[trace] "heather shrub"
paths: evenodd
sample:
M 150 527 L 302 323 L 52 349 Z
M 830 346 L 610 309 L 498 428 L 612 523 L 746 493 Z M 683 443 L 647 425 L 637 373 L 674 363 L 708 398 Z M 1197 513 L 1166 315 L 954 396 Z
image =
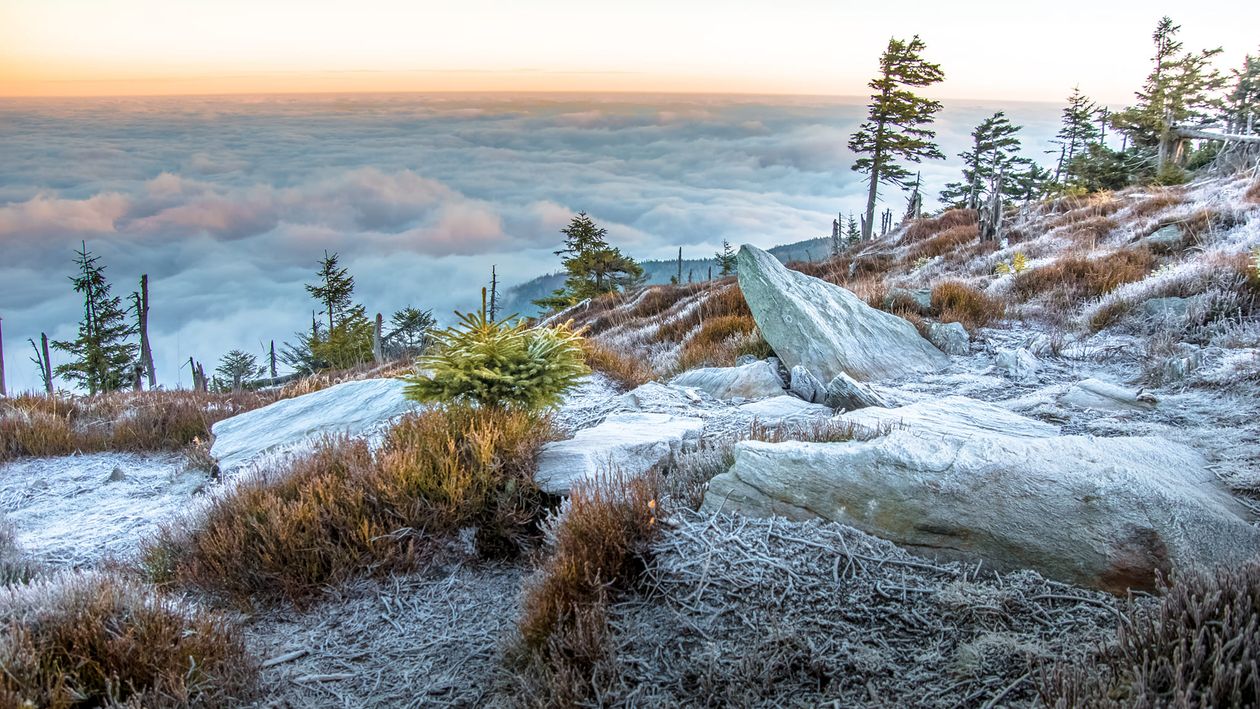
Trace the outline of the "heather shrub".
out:
M 1046 704 L 1056 707 L 1252 707 L 1260 700 L 1260 564 L 1253 563 L 1240 567 L 1189 575 L 1162 589 L 1163 595 L 1156 604 L 1134 606 L 1119 625 L 1116 644 L 1103 649 L 1098 662 L 1085 665 L 1059 665 L 1043 673 L 1041 693 Z
M 552 327 L 532 327 L 522 320 L 493 320 L 488 317 L 484 293 L 482 307 L 478 313 L 459 314 L 460 324 L 433 334 L 435 351 L 417 361 L 421 372 L 403 378 L 408 382 L 405 395 L 419 402 L 470 402 L 482 405 L 538 410 L 559 404 L 565 392 L 591 371 L 586 366 L 581 336 L 567 325 Z
M 6 623 L 0 643 L 0 706 L 61 708 L 103 706 L 168 707 L 235 707 L 248 702 L 254 695 L 256 668 L 236 630 L 224 619 L 157 594 L 135 582 L 108 575 L 94 573 L 57 575 L 0 590 L 0 615 Z

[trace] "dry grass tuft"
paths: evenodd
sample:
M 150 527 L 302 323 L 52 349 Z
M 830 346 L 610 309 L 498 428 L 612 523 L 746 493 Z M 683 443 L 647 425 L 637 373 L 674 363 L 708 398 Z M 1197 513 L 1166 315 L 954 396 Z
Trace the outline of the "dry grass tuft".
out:
M 1068 256 L 1052 264 L 1029 270 L 1015 276 L 1012 283 L 1014 295 L 1025 301 L 1038 297 L 1069 306 L 1074 306 L 1085 300 L 1101 296 L 1124 284 L 1145 278 L 1155 265 L 1155 257 L 1148 248 L 1121 250 L 1093 259 L 1076 256 Z
M 631 477 L 616 475 L 575 486 L 566 509 L 554 528 L 554 550 L 539 573 L 526 587 L 519 627 L 521 643 L 514 653 L 518 674 L 532 676 L 529 686 L 538 705 L 568 705 L 588 698 L 592 673 L 607 658 L 607 609 L 616 594 L 636 584 L 648 562 L 651 542 L 658 536 L 657 507 L 660 496 L 660 479 L 654 474 Z
M 1114 230 L 1120 225 L 1114 218 L 1103 216 L 1092 216 L 1069 225 L 1069 238 L 1075 245 L 1092 250 Z
M 935 217 L 918 219 L 911 223 L 906 229 L 902 237 L 901 242 L 918 242 L 961 227 L 973 226 L 977 225 L 977 215 L 973 210 L 961 209 L 951 209 Z
M 361 575 L 413 566 L 429 548 L 434 535 L 451 535 L 464 528 L 475 527 L 478 550 L 488 555 L 511 555 L 535 532 L 543 508 L 543 496 L 532 481 L 538 450 L 555 435 L 548 419 L 518 411 L 452 406 L 432 409 L 406 417 L 388 433 L 381 451 L 374 456 L 364 441 L 331 440 L 277 470 L 243 481 L 215 501 L 198 517 L 166 526 L 143 550 L 143 565 L 155 581 L 198 588 L 244 604 L 252 598 L 305 600 L 323 588 Z
M 959 322 L 969 329 L 985 326 L 1004 317 L 1005 307 L 1003 303 L 979 290 L 957 281 L 949 281 L 937 285 L 933 288 L 931 297 L 932 309 L 941 322 Z
M 978 227 L 974 222 L 949 228 L 915 245 L 906 255 L 905 262 L 912 265 L 922 258 L 931 258 L 952 252 L 964 245 L 978 240 Z
M 1260 180 L 1258 180 L 1244 193 L 1244 199 L 1248 202 L 1254 204 L 1260 204 Z
M 1134 217 L 1147 217 L 1167 209 L 1184 203 L 1184 198 L 1180 190 L 1172 189 L 1160 189 L 1132 207 L 1129 213 Z
M 583 339 L 587 365 L 594 371 L 600 372 L 616 383 L 624 391 L 635 388 L 656 378 L 657 374 L 643 358 L 608 346 L 590 337 Z
M 682 371 L 704 366 L 731 366 L 740 354 L 744 354 L 746 350 L 757 349 L 754 343 L 758 341 L 764 342 L 757 333 L 757 326 L 751 315 L 725 315 L 707 319 L 684 343 L 681 349 L 676 369 Z
M 1260 564 L 1253 563 L 1239 568 L 1222 568 L 1213 574 L 1189 575 L 1167 588 L 1156 606 L 1132 608 L 1119 628 L 1116 645 L 1103 649 L 1099 663 L 1062 664 L 1043 674 L 1041 693 L 1046 704 L 1055 707 L 1251 707 L 1260 702 L 1260 630 Z
M 244 704 L 253 697 L 257 670 L 236 630 L 220 616 L 198 611 L 158 595 L 135 582 L 99 574 L 57 576 L 0 590 L 0 613 L 7 621 L 6 633 L 0 637 L 0 705 L 61 708 L 99 706 L 172 707 L 232 707 Z

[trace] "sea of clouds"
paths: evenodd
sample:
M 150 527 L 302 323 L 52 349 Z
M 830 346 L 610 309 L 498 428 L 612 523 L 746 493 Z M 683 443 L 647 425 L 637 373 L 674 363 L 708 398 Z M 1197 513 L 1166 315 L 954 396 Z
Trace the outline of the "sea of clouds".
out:
M 845 144 L 865 114 L 862 99 L 598 96 L 344 95 L 0 101 L 0 309 L 10 390 L 39 386 L 26 338 L 72 339 L 82 306 L 67 280 L 80 241 L 101 258 L 118 294 L 130 294 L 142 272 L 150 276 L 151 330 L 159 378 L 165 386 L 189 385 L 186 359 L 192 355 L 210 366 L 230 348 L 258 352 L 306 327 L 314 305 L 304 290 L 325 250 L 338 252 L 357 280 L 357 297 L 373 313 L 415 304 L 448 320 L 451 310 L 472 308 L 493 264 L 508 285 L 558 268 L 559 229 L 580 209 L 608 228 L 610 240 L 638 259 L 710 256 L 724 240 L 767 247 L 827 235 L 835 213 L 860 211 L 866 192 Z M 1024 126 L 1026 153 L 1049 165 L 1048 140 L 1056 129 L 1059 107 L 1048 104 L 990 105 L 948 102 L 936 129 L 948 159 L 922 166 L 928 199 L 956 175 L 972 126 L 997 109 Z M 901 212 L 905 196 L 890 189 L 886 205 Z

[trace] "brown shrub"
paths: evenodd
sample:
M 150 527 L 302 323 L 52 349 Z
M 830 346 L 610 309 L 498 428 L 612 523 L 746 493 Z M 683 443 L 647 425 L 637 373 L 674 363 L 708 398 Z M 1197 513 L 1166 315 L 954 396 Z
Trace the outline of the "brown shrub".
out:
M 588 336 L 583 343 L 588 367 L 603 374 L 613 381 L 624 391 L 635 388 L 656 378 L 656 373 L 642 357 L 606 345 Z
M 921 241 L 961 227 L 975 226 L 977 222 L 977 215 L 975 211 L 966 209 L 952 209 L 932 218 L 923 218 L 915 220 L 907 227 L 901 239 L 902 243 Z
M 1155 258 L 1148 248 L 1120 250 L 1094 259 L 1089 259 L 1078 256 L 1069 256 L 1048 265 L 1032 269 L 1016 275 L 1012 282 L 1013 290 L 1017 297 L 1025 301 L 1035 297 L 1043 297 L 1072 305 L 1084 300 L 1101 296 L 1124 284 L 1145 278 L 1155 265 Z
M 541 705 L 568 705 L 587 698 L 594 668 L 607 658 L 607 609 L 615 594 L 635 585 L 649 561 L 650 545 L 660 531 L 656 518 L 661 482 L 655 474 L 628 477 L 616 475 L 575 486 L 571 492 L 570 505 L 554 529 L 554 549 L 537 576 L 527 584 L 518 626 L 521 643 L 512 654 L 518 673 L 537 678 L 528 685 L 541 696 L 531 697 L 531 703 Z
M 950 281 L 936 285 L 932 291 L 931 300 L 933 313 L 943 322 L 959 322 L 969 329 L 986 326 L 992 322 L 1003 317 L 1005 308 L 1002 302 L 989 296 L 981 291 L 957 281 Z
M 1047 224 L 1047 231 L 1085 219 L 1093 217 L 1104 217 L 1112 215 L 1125 207 L 1125 201 L 1116 198 L 1112 193 L 1097 193 L 1092 195 L 1063 197 L 1052 201 L 1045 205 L 1044 209 L 1046 213 L 1060 215 Z
M 1179 190 L 1169 189 L 1160 189 L 1131 208 L 1130 213 L 1133 217 L 1146 217 L 1171 207 L 1184 203 L 1184 198 Z
M 1087 218 L 1071 224 L 1069 237 L 1075 244 L 1092 249 L 1118 227 L 1118 223 L 1110 217 L 1097 216 Z
M 224 619 L 157 595 L 135 582 L 100 574 L 56 576 L 0 591 L 0 613 L 8 622 L 0 643 L 0 706 L 57 708 L 104 706 L 187 707 L 239 707 L 254 696 L 257 666 L 248 655 L 238 632 Z
M 1061 664 L 1042 674 L 1041 691 L 1042 700 L 1051 707 L 1254 707 L 1260 702 L 1260 623 L 1260 565 L 1254 562 L 1237 568 L 1224 567 L 1212 574 L 1191 574 L 1162 589 L 1163 595 L 1156 606 L 1132 606 L 1117 631 L 1117 643 L 1102 650 L 1098 663 Z
M 684 371 L 701 366 L 731 366 L 738 355 L 737 352 L 756 330 L 756 324 L 751 315 L 725 315 L 709 318 L 685 341 L 679 355 L 677 370 Z
M 1204 208 L 1195 211 L 1188 215 L 1161 220 L 1150 230 L 1150 234 L 1168 226 L 1177 226 L 1181 231 L 1185 239 L 1192 244 L 1201 242 L 1205 236 L 1214 231 L 1231 228 L 1237 224 L 1237 220 L 1233 214 L 1209 208 Z
M 660 325 L 654 334 L 649 338 L 649 342 L 665 342 L 680 343 L 690 333 L 697 329 L 708 319 L 730 316 L 753 316 L 738 285 L 733 283 L 713 291 L 702 299 L 700 304 L 684 317 L 677 317 Z
M 380 453 L 374 456 L 363 441 L 333 440 L 267 474 L 243 481 L 212 503 L 199 517 L 165 526 L 143 550 L 143 566 L 157 582 L 193 586 L 241 603 L 251 598 L 304 600 L 323 587 L 374 572 L 411 566 L 423 555 L 433 535 L 448 535 L 467 527 L 475 527 L 477 547 L 485 554 L 511 554 L 533 533 L 544 502 L 532 478 L 539 447 L 554 435 L 549 420 L 518 411 L 454 406 L 432 409 L 406 417 L 388 432 Z

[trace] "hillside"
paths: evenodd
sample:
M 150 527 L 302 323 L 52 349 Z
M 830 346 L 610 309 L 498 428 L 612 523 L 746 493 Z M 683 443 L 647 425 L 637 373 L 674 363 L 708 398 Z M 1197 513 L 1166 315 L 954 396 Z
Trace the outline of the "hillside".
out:
M 530 316 L 538 314 L 538 308 L 533 304 L 534 300 L 547 296 L 563 285 L 565 277 L 562 273 L 550 273 L 508 288 L 503 293 L 503 311 Z M 772 247 L 768 251 L 786 263 L 796 261 L 817 261 L 826 258 L 830 251 L 830 237 L 805 240 L 790 244 Z M 645 283 L 649 285 L 669 284 L 678 272 L 678 260 L 649 260 L 639 262 L 645 273 Z M 717 276 L 717 267 L 713 258 L 689 259 L 684 258 L 682 264 L 683 282 L 696 282 L 706 280 L 711 271 Z

